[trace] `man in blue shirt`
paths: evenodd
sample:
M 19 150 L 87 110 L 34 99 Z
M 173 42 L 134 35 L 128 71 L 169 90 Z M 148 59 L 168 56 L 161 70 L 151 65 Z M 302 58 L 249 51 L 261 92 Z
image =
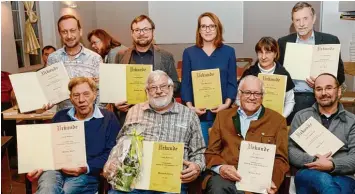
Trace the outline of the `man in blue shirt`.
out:
M 111 151 L 115 144 L 115 140 L 120 128 L 118 121 L 113 112 L 108 111 L 104 109 L 99 109 L 94 103 L 96 96 L 96 84 L 92 79 L 83 77 L 78 77 L 71 80 L 68 87 L 70 91 L 70 100 L 74 107 L 69 109 L 65 109 L 58 112 L 53 119 L 53 123 L 75 121 L 84 121 L 85 129 L 85 140 L 86 148 L 87 166 L 76 168 L 63 168 L 60 170 L 55 171 L 51 170 L 45 172 L 41 169 L 36 170 L 27 174 L 27 177 L 31 180 L 39 178 L 37 194 L 42 194 L 54 193 L 58 194 L 71 193 L 94 193 L 98 190 L 99 175 Z

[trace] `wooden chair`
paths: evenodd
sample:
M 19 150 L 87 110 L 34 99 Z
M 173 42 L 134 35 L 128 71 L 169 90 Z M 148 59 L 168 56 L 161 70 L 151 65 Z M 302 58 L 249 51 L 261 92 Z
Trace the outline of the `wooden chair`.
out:
M 237 80 L 241 79 L 240 78 L 243 74 L 245 70 L 249 68 L 252 64 L 253 60 L 252 58 L 238 58 L 236 59 L 237 63 L 237 68 L 236 70 Z
M 182 75 L 182 61 L 178 61 L 177 66 L 176 68 L 179 80 L 180 81 L 181 81 Z

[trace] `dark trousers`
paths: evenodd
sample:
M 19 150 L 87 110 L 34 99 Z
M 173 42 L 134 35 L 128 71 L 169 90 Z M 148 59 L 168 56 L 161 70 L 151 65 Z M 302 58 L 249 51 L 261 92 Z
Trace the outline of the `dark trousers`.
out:
M 308 108 L 312 106 L 316 101 L 315 96 L 314 98 L 314 93 L 310 92 L 296 92 L 298 93 L 294 93 L 295 97 L 295 105 L 292 112 L 287 118 L 287 124 L 290 125 L 293 119 L 293 118 L 297 112 L 306 108 Z
M 206 192 L 208 194 L 244 194 L 244 192 L 242 191 L 237 191 L 237 189 L 235 183 L 235 182 L 229 180 L 223 179 L 220 175 L 216 174 L 215 174 L 207 181 Z

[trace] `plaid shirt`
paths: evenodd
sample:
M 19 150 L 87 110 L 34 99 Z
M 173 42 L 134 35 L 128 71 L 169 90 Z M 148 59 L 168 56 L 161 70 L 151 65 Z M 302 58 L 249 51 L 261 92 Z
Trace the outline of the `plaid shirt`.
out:
M 81 45 L 82 47 L 81 51 L 75 56 L 73 60 L 70 60 L 68 55 L 65 50 L 65 46 L 59 49 L 48 57 L 48 65 L 52 65 L 61 61 L 64 65 L 70 78 L 79 77 L 99 77 L 99 64 L 102 63 L 102 59 L 100 55 L 88 49 Z M 73 106 L 69 99 L 59 103 L 57 107 L 57 111 L 73 107 Z M 99 104 L 99 91 L 97 91 L 97 97 L 95 103 L 99 105 L 100 108 L 104 108 L 104 104 Z
M 148 102 L 135 105 L 131 108 L 128 113 L 123 127 L 118 135 L 117 140 L 121 137 L 132 132 L 130 130 L 134 128 L 129 126 L 141 125 L 144 130 L 141 134 L 146 141 L 182 142 L 185 144 L 184 149 L 184 160 L 190 161 L 196 163 L 200 168 L 202 172 L 205 167 L 205 160 L 204 156 L 205 148 L 205 144 L 202 135 L 199 119 L 195 112 L 192 111 L 187 107 L 175 102 L 172 108 L 166 112 L 161 114 L 155 111 L 150 107 Z

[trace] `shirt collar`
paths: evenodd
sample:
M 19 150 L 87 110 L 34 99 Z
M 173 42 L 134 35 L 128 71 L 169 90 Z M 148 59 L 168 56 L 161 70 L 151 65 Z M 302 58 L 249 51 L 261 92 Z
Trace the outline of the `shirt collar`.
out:
M 300 39 L 299 35 L 300 34 L 296 33 L 297 34 L 297 38 L 296 42 L 298 43 L 299 42 L 303 42 L 314 41 L 314 30 L 312 30 L 312 33 L 310 37 L 306 40 L 304 40 Z
M 150 52 L 149 51 L 153 54 L 154 52 L 154 48 L 152 44 L 150 47 L 146 52 Z M 132 50 L 137 53 L 140 51 L 137 51 L 135 46 L 133 46 Z
M 245 117 L 248 119 L 257 119 L 259 116 L 261 112 L 262 108 L 262 106 L 260 106 L 258 110 L 252 115 L 250 116 L 246 116 L 248 115 L 244 112 L 245 111 L 240 108 L 242 107 L 238 107 L 238 110 L 237 110 L 240 116 Z
M 258 63 L 258 67 L 259 67 L 261 73 L 272 74 L 273 74 L 276 68 L 276 64 L 274 61 L 274 65 L 271 69 L 267 70 L 263 69 L 260 64 L 261 63 Z
M 94 111 L 91 117 L 85 119 L 84 121 L 89 121 L 94 118 L 99 119 L 99 118 L 103 118 L 104 117 L 97 105 L 94 105 Z M 73 106 L 67 113 L 68 116 L 72 119 L 76 121 L 80 121 L 75 117 L 75 109 Z
M 75 56 L 75 58 L 79 57 L 81 54 L 86 55 L 87 53 L 86 48 L 80 43 L 79 43 L 82 48 L 80 52 Z M 65 55 L 69 56 L 65 50 L 65 45 L 64 45 L 61 50 L 62 53 L 60 54 Z
M 163 113 L 166 113 L 168 112 L 173 113 L 179 113 L 179 109 L 178 108 L 177 103 L 173 97 L 173 106 L 167 111 Z M 150 107 L 149 101 L 145 101 L 147 102 L 144 102 L 141 108 L 144 111 L 148 110 L 156 112 L 151 106 Z

